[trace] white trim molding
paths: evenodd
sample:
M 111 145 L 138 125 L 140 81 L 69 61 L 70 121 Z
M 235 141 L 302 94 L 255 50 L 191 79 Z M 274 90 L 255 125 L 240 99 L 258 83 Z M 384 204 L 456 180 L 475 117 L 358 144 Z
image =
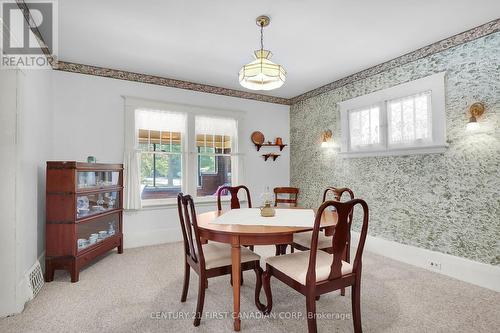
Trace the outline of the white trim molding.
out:
M 469 283 L 496 291 L 500 293 L 500 267 L 474 261 L 467 259 L 425 249 L 407 245 L 371 236 L 367 236 L 365 247 L 367 251 L 393 259 L 402 262 L 438 273 Z M 359 233 L 352 231 L 352 237 L 353 243 L 357 244 L 359 237 Z
M 445 90 L 445 71 L 432 75 L 360 96 L 344 101 L 338 103 L 340 111 L 341 127 L 341 156 L 349 157 L 386 156 L 419 154 L 434 153 L 442 153 L 447 149 L 446 138 Z M 412 143 L 400 145 L 390 145 L 388 137 L 389 130 L 388 121 L 388 105 L 389 101 L 420 94 L 428 91 L 430 99 L 428 103 L 429 115 L 429 125 L 431 129 L 431 134 L 430 139 L 420 142 L 416 141 Z M 350 137 L 349 113 L 361 109 L 365 109 L 371 107 L 377 107 L 379 111 L 378 142 L 379 143 L 360 148 L 351 148 Z

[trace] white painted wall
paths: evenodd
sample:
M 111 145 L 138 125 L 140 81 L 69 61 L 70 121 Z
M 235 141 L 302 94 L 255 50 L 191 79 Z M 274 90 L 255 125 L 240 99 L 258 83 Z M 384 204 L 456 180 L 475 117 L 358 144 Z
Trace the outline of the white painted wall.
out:
M 21 311 L 31 295 L 24 275 L 44 252 L 44 215 L 45 180 L 44 161 L 50 159 L 52 142 L 51 136 L 52 110 L 51 72 L 44 70 L 0 70 L 0 112 L 1 116 L 0 127 L 1 131 L 0 196 L 2 219 L 0 226 L 0 267 L 2 267 L 2 277 L 0 281 L 0 317 Z
M 17 276 L 18 286 L 18 301 L 22 306 L 27 297 L 22 293 L 26 292 L 25 274 L 39 257 L 44 253 L 45 247 L 45 161 L 51 159 L 52 145 L 52 87 L 51 70 L 25 70 L 21 76 L 20 103 L 19 107 L 20 111 L 18 118 L 18 186 L 16 194 L 17 208 L 16 252 L 18 264 Z
M 245 154 L 245 183 L 250 189 L 256 204 L 265 187 L 285 186 L 289 185 L 289 152 L 287 148 L 282 152 L 282 156 L 274 162 L 269 161 L 265 162 L 250 140 L 251 133 L 256 130 L 261 130 L 271 141 L 277 136 L 281 136 L 286 144 L 289 140 L 289 107 L 267 103 L 145 84 L 71 73 L 53 71 L 53 159 L 85 161 L 87 156 L 94 155 L 99 162 L 123 163 L 124 131 L 124 99 L 120 96 L 129 96 L 171 103 L 187 104 L 201 107 L 216 108 L 241 112 L 243 116 L 241 135 L 245 139 L 241 150 Z M 147 209 L 136 212 L 125 212 L 124 217 L 124 233 L 125 247 L 143 246 L 182 239 L 175 207 Z M 197 205 L 198 212 L 213 210 L 216 203 Z
M 16 305 L 16 255 L 15 251 L 16 247 L 16 218 L 15 201 L 16 175 L 16 134 L 17 94 L 17 72 L 14 70 L 0 70 L 0 184 L 0 210 L 2 213 L 0 220 L 0 265 L 1 269 L 0 290 L 0 317 L 8 315 L 17 312 Z

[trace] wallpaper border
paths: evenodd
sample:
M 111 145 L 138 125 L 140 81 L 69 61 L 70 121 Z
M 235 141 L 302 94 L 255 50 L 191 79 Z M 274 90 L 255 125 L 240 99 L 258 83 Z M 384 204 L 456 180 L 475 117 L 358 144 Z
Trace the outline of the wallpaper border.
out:
M 157 85 L 162 86 L 195 91 L 213 94 L 252 100 L 271 103 L 275 104 L 290 105 L 290 99 L 253 93 L 232 89 L 191 82 L 163 77 L 113 69 L 63 61 L 58 61 L 53 64 L 54 70 L 97 76 Z

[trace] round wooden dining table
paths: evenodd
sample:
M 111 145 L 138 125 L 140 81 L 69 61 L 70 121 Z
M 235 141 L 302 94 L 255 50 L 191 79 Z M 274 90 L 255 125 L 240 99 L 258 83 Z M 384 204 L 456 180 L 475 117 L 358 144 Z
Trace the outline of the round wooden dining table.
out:
M 266 226 L 260 225 L 216 224 L 213 220 L 225 213 L 222 211 L 212 211 L 197 215 L 197 219 L 200 237 L 205 240 L 231 244 L 233 303 L 234 330 L 239 332 L 241 327 L 240 314 L 240 290 L 241 258 L 241 245 L 269 245 L 292 244 L 294 233 L 312 230 L 313 221 L 311 221 L 311 227 Z M 329 211 L 324 211 L 322 215 L 321 226 L 325 231 L 325 235 L 332 235 L 337 221 L 337 216 L 335 212 Z M 298 210 L 302 208 L 294 208 Z

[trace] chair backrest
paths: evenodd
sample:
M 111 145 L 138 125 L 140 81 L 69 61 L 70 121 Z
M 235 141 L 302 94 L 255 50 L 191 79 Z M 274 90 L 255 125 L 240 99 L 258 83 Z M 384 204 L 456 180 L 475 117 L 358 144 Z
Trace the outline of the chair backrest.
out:
M 189 195 L 184 195 L 180 192 L 177 197 L 178 209 L 179 218 L 183 237 L 185 252 L 186 256 L 189 256 L 194 262 L 199 264 L 203 269 L 205 266 L 205 261 L 197 223 L 196 211 L 192 197 Z
M 279 202 L 280 203 L 290 204 L 296 207 L 298 202 L 298 197 L 299 189 L 294 187 L 276 187 L 275 189 L 274 187 L 275 201 L 275 206 L 277 206 Z M 284 194 L 288 196 L 288 198 L 283 198 L 279 197 L 279 195 L 283 195 Z
M 323 194 L 323 198 L 322 202 L 325 202 L 327 198 L 328 192 L 332 192 L 335 201 L 342 201 L 342 197 L 344 193 L 348 193 L 349 195 L 350 200 L 352 200 L 355 198 L 354 194 L 352 190 L 348 188 L 341 188 L 330 187 L 326 188 Z M 351 211 L 349 215 L 349 221 L 348 219 L 349 224 L 351 224 L 353 216 Z
M 345 202 L 333 201 L 326 201 L 319 207 L 316 215 L 311 243 L 309 265 L 306 279 L 306 283 L 309 287 L 316 283 L 316 254 L 318 247 L 318 237 L 321 219 L 325 209 L 331 206 L 335 207 L 337 215 L 337 222 L 332 240 L 333 258 L 330 272 L 328 280 L 333 280 L 342 276 L 341 271 L 343 255 L 348 243 L 347 241 L 350 234 L 351 223 L 349 221 L 349 217 L 352 213 L 356 205 L 361 205 L 363 212 L 363 218 L 359 241 L 353 265 L 353 273 L 357 274 L 361 272 L 361 259 L 367 234 L 369 215 L 368 206 L 364 200 L 360 199 L 356 199 Z
M 237 209 L 241 208 L 240 203 L 238 197 L 238 193 L 240 189 L 242 189 L 246 192 L 248 205 L 248 208 L 252 208 L 250 192 L 248 188 L 244 185 L 240 185 L 235 187 L 228 186 L 224 186 L 220 187 L 217 193 L 217 207 L 220 212 L 222 210 L 221 197 L 221 193 L 227 191 L 230 193 L 231 197 L 230 208 L 233 209 Z
M 330 191 L 334 196 L 334 200 L 339 201 L 341 201 L 342 196 L 344 193 L 348 193 L 350 197 L 351 200 L 354 199 L 354 194 L 352 190 L 348 188 L 341 188 L 329 187 L 324 191 L 323 195 L 323 199 L 322 202 L 325 202 L 328 194 Z

